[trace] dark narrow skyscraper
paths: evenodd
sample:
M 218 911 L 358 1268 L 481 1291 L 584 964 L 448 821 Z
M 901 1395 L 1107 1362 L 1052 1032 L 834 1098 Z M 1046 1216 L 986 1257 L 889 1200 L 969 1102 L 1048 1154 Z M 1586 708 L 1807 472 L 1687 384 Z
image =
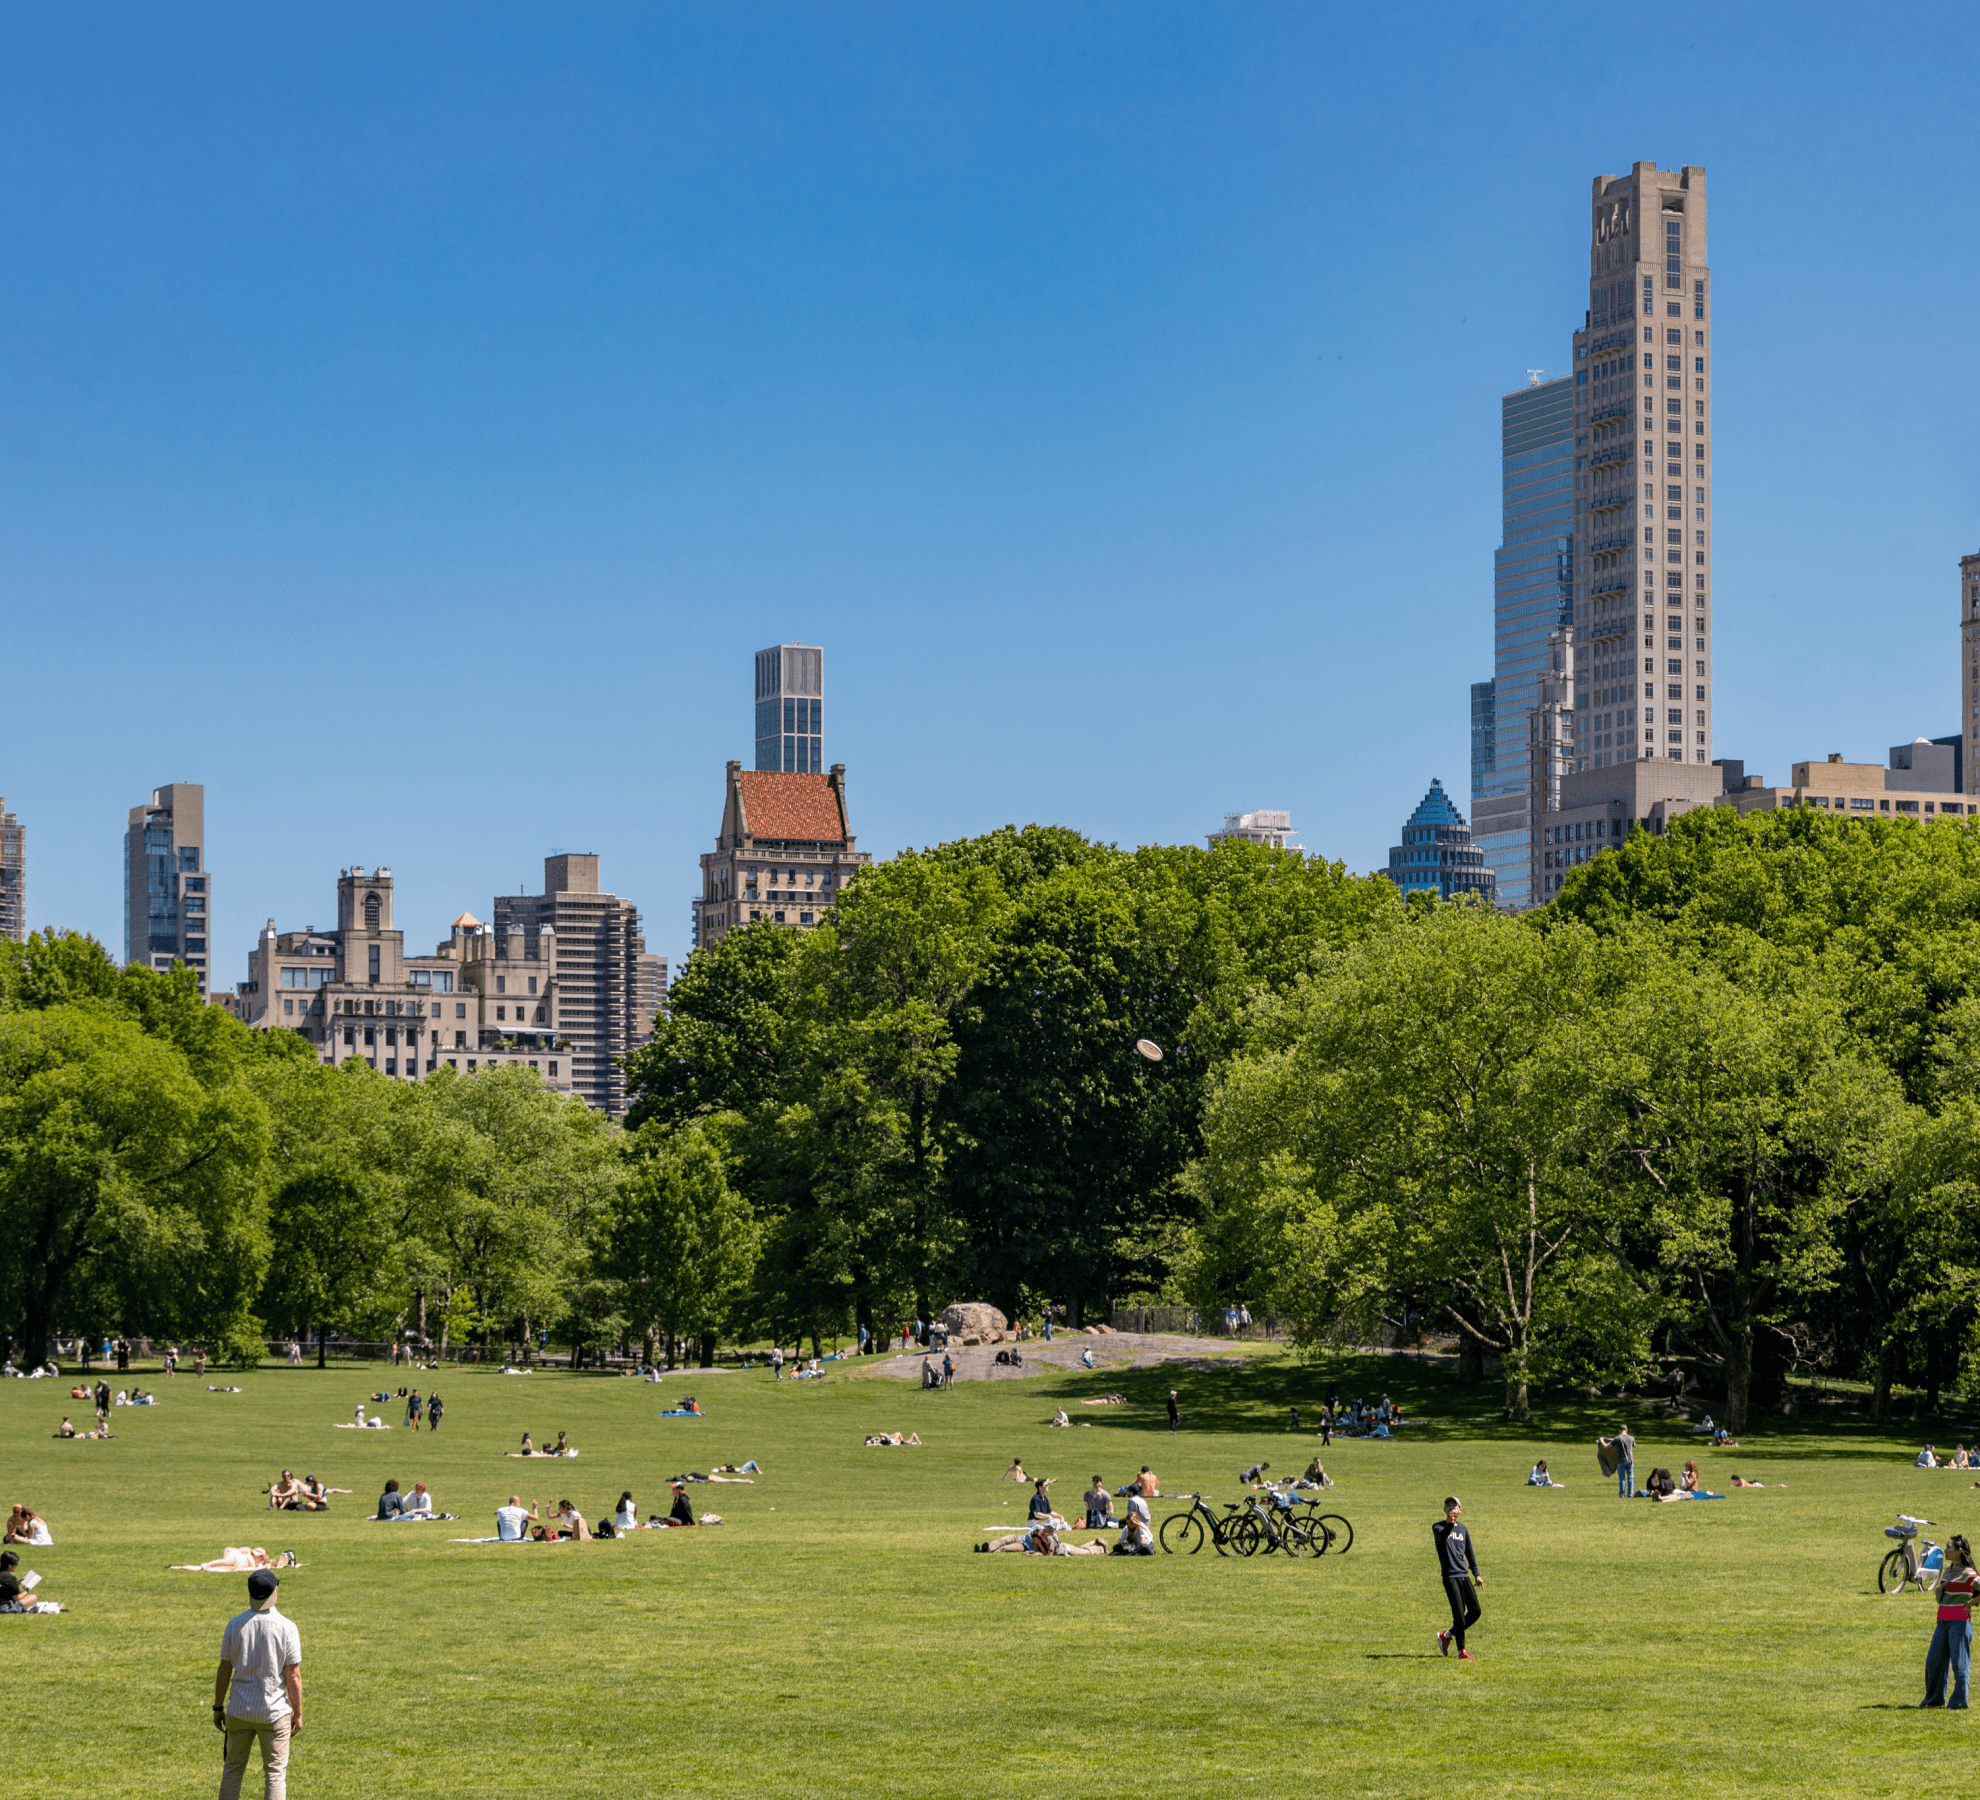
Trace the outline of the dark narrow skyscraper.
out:
M 800 645 L 781 645 L 757 652 L 755 662 L 755 771 L 818 774 L 824 771 L 822 735 L 822 648 Z

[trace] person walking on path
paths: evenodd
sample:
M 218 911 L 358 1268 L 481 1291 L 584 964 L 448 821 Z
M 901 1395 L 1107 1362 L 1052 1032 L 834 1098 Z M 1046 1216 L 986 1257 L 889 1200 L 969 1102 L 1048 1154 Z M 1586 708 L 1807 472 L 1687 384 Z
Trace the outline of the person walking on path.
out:
M 1616 1456 L 1616 1468 L 1619 1496 L 1626 1499 L 1632 1498 L 1634 1493 L 1633 1461 L 1636 1441 L 1625 1424 L 1613 1438 L 1598 1439 L 1601 1447 L 1614 1449 Z
M 1454 1642 L 1461 1660 L 1475 1660 L 1466 1647 L 1466 1630 L 1480 1620 L 1481 1609 L 1475 1588 L 1482 1580 L 1469 1532 L 1461 1520 L 1462 1508 L 1457 1496 L 1444 1500 L 1444 1518 L 1432 1526 L 1442 1581 L 1451 1608 L 1452 1626 L 1438 1633 L 1441 1653 L 1447 1656 Z
M 1179 1431 L 1179 1398 L 1177 1390 L 1172 1389 L 1169 1393 L 1167 1403 L 1169 1426 L 1172 1435 Z
M 426 1404 L 428 1432 L 436 1432 L 440 1427 L 444 1404 L 436 1391 L 429 1395 Z
M 251 1607 L 227 1622 L 215 1678 L 213 1722 L 225 1735 L 225 1752 L 218 1800 L 238 1800 L 252 1745 L 260 1743 L 266 1800 L 286 1800 L 286 1772 L 292 1740 L 302 1727 L 301 1644 L 297 1626 L 275 1608 L 279 1580 L 271 1570 L 257 1569 L 247 1578 Z
M 1320 1434 L 1324 1447 L 1331 1447 L 1332 1408 L 1330 1404 L 1323 1404 L 1320 1415 Z
M 1920 1703 L 1921 1708 L 1967 1709 L 1969 1704 L 1969 1677 L 1972 1633 L 1971 1610 L 1980 1577 L 1967 1538 L 1955 1534 L 1945 1548 L 1936 1627 L 1926 1658 L 1926 1696 Z M 1946 1692 L 1948 1674 L 1951 1678 L 1951 1694 Z

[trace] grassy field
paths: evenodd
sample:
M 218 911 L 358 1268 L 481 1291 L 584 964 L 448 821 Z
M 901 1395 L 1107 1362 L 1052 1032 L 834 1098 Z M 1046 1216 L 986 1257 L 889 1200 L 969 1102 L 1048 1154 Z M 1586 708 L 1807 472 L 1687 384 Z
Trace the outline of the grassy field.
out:
M 309 1800 L 395 1796 L 1337 1794 L 1915 1794 L 1954 1781 L 1980 1748 L 1968 1714 L 1916 1713 L 1932 1603 L 1874 1592 L 1881 1528 L 1901 1508 L 1976 1534 L 1980 1499 L 1965 1477 L 1912 1469 L 1912 1441 L 1843 1425 L 1756 1433 L 1739 1453 L 1697 1453 L 1715 1489 L 1736 1469 L 1790 1485 L 1682 1507 L 1618 1502 L 1589 1443 L 1613 1412 L 1565 1406 L 1516 1431 L 1440 1373 L 1386 1358 L 1310 1371 L 1269 1351 L 1243 1368 L 1182 1376 L 1185 1431 L 1172 1439 L 1160 1415 L 1167 1374 L 1054 1375 L 930 1394 L 884 1378 L 773 1385 L 766 1373 L 689 1374 L 656 1386 L 590 1376 L 447 1372 L 441 1435 L 332 1430 L 382 1377 L 378 1366 L 256 1372 L 225 1396 L 182 1374 L 152 1411 L 116 1410 L 110 1443 L 53 1441 L 68 1382 L 0 1385 L 6 1489 L 50 1518 L 57 1546 L 28 1555 L 69 1615 L 0 1619 L 15 1641 L 1 1794 L 160 1797 L 210 1793 L 219 1757 L 207 1710 L 221 1624 L 244 1604 L 244 1577 L 165 1572 L 240 1542 L 299 1552 L 281 1602 L 304 1632 L 307 1705 L 290 1791 Z M 1095 1470 L 1116 1487 L 1147 1462 L 1166 1486 L 1233 1498 L 1245 1463 L 1303 1464 L 1314 1440 L 1290 1436 L 1285 1407 L 1312 1408 L 1331 1380 L 1346 1394 L 1384 1386 L 1426 1421 L 1391 1442 L 1336 1443 L 1327 1459 L 1358 1540 L 1345 1558 L 1039 1559 L 969 1554 L 983 1527 L 1021 1513 L 1021 1493 L 997 1480 L 1013 1455 L 1058 1477 L 1065 1511 Z M 466 1546 L 510 1491 L 600 1515 L 629 1486 L 647 1510 L 664 1510 L 666 1475 L 756 1457 L 767 1472 L 755 1486 L 693 1489 L 724 1527 L 562 1547 Z M 1428 1531 L 1447 1490 L 1463 1496 L 1487 1579 L 1472 1665 L 1436 1654 L 1445 1617 Z M 361 1522 L 385 1477 L 424 1478 L 460 1526 L 385 1527 Z M 358 1491 L 330 1515 L 269 1515 L 259 1493 L 284 1464 Z M 524 1427 L 580 1445 L 577 1461 L 505 1461 Z M 1671 1426 L 1640 1425 L 1639 1473 L 1691 1453 Z M 918 1429 L 921 1450 L 866 1450 L 864 1433 Z M 1534 1456 L 1548 1455 L 1566 1492 L 1522 1486 Z M 708 1409 L 700 1421 L 655 1417 L 690 1392 Z M 1110 1385 L 1131 1395 L 1125 1409 L 1077 1406 Z M 1048 1429 L 1060 1402 L 1090 1428 Z

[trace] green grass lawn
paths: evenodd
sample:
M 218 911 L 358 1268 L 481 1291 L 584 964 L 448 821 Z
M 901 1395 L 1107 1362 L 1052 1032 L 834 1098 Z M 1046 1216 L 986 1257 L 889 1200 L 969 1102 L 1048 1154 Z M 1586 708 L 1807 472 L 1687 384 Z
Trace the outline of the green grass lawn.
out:
M 595 1376 L 445 1372 L 442 1433 L 334 1431 L 385 1374 L 379 1365 L 248 1374 L 241 1395 L 210 1394 L 190 1375 L 157 1384 L 160 1408 L 114 1412 L 110 1443 L 53 1441 L 69 1382 L 0 1385 L 6 1489 L 50 1518 L 58 1544 L 27 1556 L 70 1614 L 0 1619 L 12 1642 L 3 1794 L 170 1797 L 212 1792 L 219 1759 L 207 1709 L 222 1623 L 245 1604 L 244 1577 L 165 1572 L 240 1542 L 300 1552 L 281 1602 L 303 1631 L 307 1704 L 290 1783 L 299 1800 L 410 1796 L 1464 1794 L 1919 1794 L 1975 1764 L 1980 1714 L 1916 1713 L 1933 1604 L 1874 1592 L 1882 1526 L 1901 1508 L 1980 1536 L 1980 1496 L 1963 1476 L 1914 1470 L 1912 1439 L 1840 1425 L 1758 1432 L 1739 1453 L 1697 1453 L 1715 1489 L 1736 1469 L 1790 1485 L 1687 1506 L 1624 1505 L 1599 1475 L 1590 1441 L 1612 1410 L 1551 1404 L 1536 1427 L 1514 1430 L 1439 1372 L 1384 1358 L 1308 1370 L 1269 1351 L 1246 1368 L 1182 1376 L 1185 1432 L 1171 1439 L 1160 1414 L 1167 1373 L 1053 1375 L 929 1394 L 885 1378 L 774 1385 L 766 1372 L 673 1376 L 661 1387 Z M 1021 1514 L 1022 1494 L 998 1479 L 1014 1454 L 1059 1480 L 1064 1511 L 1095 1470 L 1116 1487 L 1147 1462 L 1168 1487 L 1236 1498 L 1238 1469 L 1259 1456 L 1295 1468 L 1315 1445 L 1288 1432 L 1286 1405 L 1312 1409 L 1328 1385 L 1389 1391 L 1429 1422 L 1389 1442 L 1336 1443 L 1327 1458 L 1358 1539 L 1345 1558 L 1038 1559 L 970 1554 L 982 1526 Z M 511 1491 L 600 1516 L 626 1487 L 659 1511 L 669 1473 L 752 1457 L 768 1471 L 755 1486 L 693 1489 L 726 1526 L 566 1547 L 459 1546 Z M 1428 1533 L 1446 1491 L 1463 1496 L 1487 1578 L 1471 1666 L 1436 1654 L 1445 1612 Z M 361 1522 L 385 1477 L 423 1478 L 460 1526 L 386 1527 Z M 284 1464 L 358 1491 L 330 1515 L 269 1515 L 259 1492 Z M 1692 1453 L 1672 1426 L 1642 1424 L 1639 1474 Z M 577 1461 L 505 1461 L 523 1428 L 580 1445 Z M 887 1427 L 921 1432 L 921 1450 L 864 1450 L 860 1437 Z M 1126 1409 L 1079 1408 L 1077 1398 L 1114 1386 L 1132 1397 Z M 708 1410 L 700 1422 L 654 1416 L 690 1391 Z M 1521 1485 L 1543 1453 L 1567 1491 Z M 1048 1429 L 1059 1402 L 1091 1428 Z

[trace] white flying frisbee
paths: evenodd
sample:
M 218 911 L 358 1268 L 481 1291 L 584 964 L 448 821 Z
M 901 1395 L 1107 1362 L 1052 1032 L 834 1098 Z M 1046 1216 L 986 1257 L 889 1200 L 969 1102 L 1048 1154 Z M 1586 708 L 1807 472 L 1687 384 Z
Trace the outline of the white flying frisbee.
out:
M 1135 1048 L 1143 1057 L 1151 1062 L 1159 1062 L 1163 1060 L 1163 1052 L 1160 1046 L 1149 1039 L 1141 1038 L 1136 1041 Z

